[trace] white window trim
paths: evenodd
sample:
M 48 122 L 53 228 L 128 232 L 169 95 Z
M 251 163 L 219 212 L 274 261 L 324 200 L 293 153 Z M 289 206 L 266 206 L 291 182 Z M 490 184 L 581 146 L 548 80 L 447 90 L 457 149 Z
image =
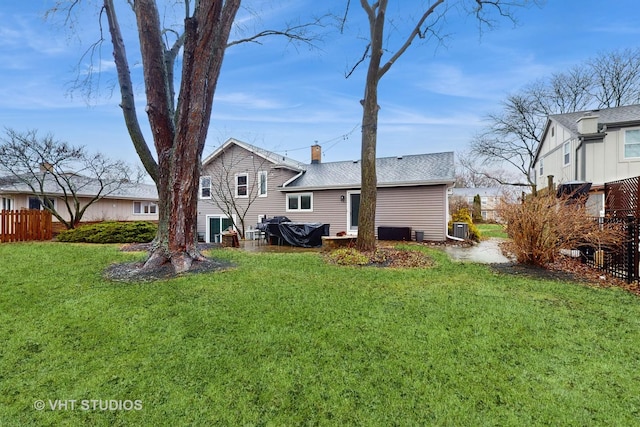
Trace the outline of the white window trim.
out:
M 249 196 L 249 174 L 247 173 L 240 173 L 235 175 L 235 197 L 238 198 L 248 198 Z M 238 179 L 239 177 L 243 176 L 246 178 L 246 184 L 243 186 L 246 186 L 246 194 L 244 195 L 239 195 L 238 188 L 239 190 Z
M 636 159 L 640 157 L 638 156 L 627 156 L 626 153 L 626 149 L 627 145 L 632 145 L 639 144 L 635 142 L 633 143 L 627 144 L 627 133 L 631 131 L 635 131 L 640 132 L 640 128 L 635 128 L 633 129 L 625 129 L 624 133 L 623 150 L 623 157 L 625 160 L 630 159 Z
M 205 218 L 205 242 L 208 243 L 215 243 L 210 241 L 210 218 L 219 218 L 220 220 L 225 219 L 229 219 L 229 216 L 224 214 L 214 214 L 210 215 L 206 215 Z M 237 219 L 236 214 L 232 214 L 231 219 L 233 223 L 233 224 L 237 224 Z M 233 225 L 234 230 L 237 231 L 235 225 Z
M 562 156 L 563 160 L 563 166 L 567 166 L 571 164 L 571 142 L 569 141 L 563 144 Z M 568 147 L 568 151 L 566 153 L 565 151 Z M 566 160 L 567 156 L 568 154 L 568 161 Z
M 544 172 L 544 158 L 540 158 L 539 163 L 539 176 L 542 177 Z
M 351 215 L 352 211 L 351 200 L 351 194 L 361 194 L 361 190 L 352 190 L 347 192 L 347 214 L 346 218 L 347 230 L 347 234 L 352 236 L 357 234 L 358 228 L 357 226 L 353 227 L 351 224 Z
M 9 209 L 6 209 L 6 210 L 11 210 L 15 210 L 15 202 L 13 198 L 11 197 L 2 197 L 2 204 L 0 207 L 1 210 L 5 210 L 7 206 L 7 204 Z
M 200 180 L 199 193 L 199 198 L 202 199 L 211 199 L 212 197 L 212 183 L 211 176 L 201 176 Z M 204 188 L 208 188 L 209 192 L 209 196 L 207 197 L 203 196 L 202 192 Z M 203 179 L 208 179 L 209 181 L 209 187 L 205 187 L 201 184 L 203 183 Z
M 307 192 L 309 193 L 288 193 L 285 199 L 285 204 L 286 212 L 313 212 L 313 193 Z M 304 196 L 310 196 L 310 209 L 300 209 L 301 203 L 301 198 Z M 298 201 L 298 209 L 289 209 L 289 197 L 297 197 Z
M 132 206 L 132 211 L 133 215 L 157 215 L 158 213 L 158 208 L 157 203 L 149 201 L 133 201 Z M 140 212 L 136 212 L 136 203 L 140 203 Z M 144 212 L 144 211 L 145 206 L 149 208 L 149 212 Z M 151 212 L 151 207 L 153 207 L 155 211 L 156 212 Z
M 258 196 L 261 197 L 267 197 L 268 193 L 268 172 L 266 171 L 259 171 L 257 176 L 258 180 Z M 263 194 L 262 192 L 262 177 L 264 176 L 265 190 Z

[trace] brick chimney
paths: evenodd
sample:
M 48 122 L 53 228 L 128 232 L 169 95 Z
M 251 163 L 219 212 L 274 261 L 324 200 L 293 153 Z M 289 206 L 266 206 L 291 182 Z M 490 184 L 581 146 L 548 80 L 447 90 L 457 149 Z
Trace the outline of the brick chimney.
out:
M 315 144 L 311 146 L 311 164 L 317 164 L 321 163 L 321 154 L 322 154 L 321 150 L 321 146 L 317 144 Z

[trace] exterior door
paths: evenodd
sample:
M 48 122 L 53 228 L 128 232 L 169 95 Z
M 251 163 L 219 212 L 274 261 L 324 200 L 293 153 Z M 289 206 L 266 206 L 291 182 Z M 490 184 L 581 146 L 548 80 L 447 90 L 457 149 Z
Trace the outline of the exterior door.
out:
M 347 214 L 347 226 L 349 234 L 357 234 L 358 226 L 358 221 L 360 202 L 360 191 L 354 192 L 347 192 L 348 199 Z
M 221 236 L 222 232 L 226 230 L 233 225 L 231 218 L 220 216 L 209 216 L 208 219 L 208 243 L 221 243 L 222 239 Z

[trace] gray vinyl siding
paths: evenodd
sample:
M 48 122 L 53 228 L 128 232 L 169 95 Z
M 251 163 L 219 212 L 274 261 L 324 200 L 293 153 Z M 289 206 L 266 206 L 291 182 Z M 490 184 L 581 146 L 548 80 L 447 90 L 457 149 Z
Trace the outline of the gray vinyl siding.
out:
M 384 188 L 378 189 L 376 216 L 376 231 L 379 226 L 411 227 L 413 236 L 416 231 L 424 231 L 424 240 L 445 241 L 447 188 L 445 185 L 430 186 Z
M 348 231 L 347 226 L 348 192 L 360 190 L 358 188 L 346 189 L 332 189 L 308 191 L 301 189 L 298 193 L 289 188 L 287 192 L 281 191 L 283 184 L 295 176 L 298 172 L 288 169 L 274 168 L 272 163 L 264 163 L 262 159 L 244 148 L 233 145 L 221 155 L 227 160 L 234 159 L 233 167 L 229 176 L 235 189 L 235 173 L 248 173 L 249 192 L 257 183 L 259 170 L 268 170 L 267 197 L 256 197 L 245 217 L 245 229 L 256 226 L 259 214 L 270 217 L 283 215 L 296 222 L 317 222 L 330 224 L 330 234 L 334 235 L 342 231 Z M 424 231 L 424 239 L 439 241 L 446 239 L 447 185 L 423 185 L 422 186 L 384 187 L 378 190 L 376 217 L 376 231 L 378 226 L 390 226 L 411 227 L 412 231 Z M 225 215 L 211 200 L 198 199 L 198 232 L 205 234 L 207 230 L 207 215 Z M 287 211 L 287 194 L 313 193 L 313 211 Z M 222 159 L 218 156 L 205 166 L 202 175 L 211 177 L 213 186 L 220 185 L 220 174 L 215 171 Z M 240 205 L 245 206 L 249 199 L 235 199 Z
M 383 188 L 378 189 L 376 212 L 376 234 L 378 226 L 412 227 L 412 235 L 416 231 L 423 231 L 425 240 L 443 241 L 446 237 L 446 215 L 447 187 L 443 185 L 427 186 Z M 293 221 L 306 222 L 318 222 L 330 224 L 330 232 L 332 236 L 342 231 L 347 231 L 347 194 L 347 190 L 315 190 L 313 194 L 313 212 L 285 212 L 281 213 Z M 341 201 L 340 196 L 345 196 L 345 201 Z
M 313 212 L 285 212 L 286 205 L 283 198 L 282 213 L 294 222 L 320 222 L 326 224 L 330 224 L 330 234 L 335 236 L 338 232 L 347 231 L 347 206 L 346 197 L 347 190 L 319 190 L 311 192 L 313 195 Z M 345 196 L 345 201 L 341 201 L 341 196 Z M 287 194 L 297 194 L 297 192 L 290 192 Z M 300 193 L 309 193 L 302 190 Z
M 257 189 L 259 171 L 267 171 L 267 197 L 236 198 L 236 203 L 244 209 L 252 198 L 251 205 L 245 216 L 245 228 L 251 227 L 255 228 L 259 215 L 265 215 L 269 217 L 284 214 L 285 206 L 285 195 L 277 189 L 284 183 L 294 177 L 297 173 L 288 169 L 274 168 L 272 163 L 264 160 L 258 156 L 240 147 L 233 145 L 224 154 L 227 159 L 232 159 L 233 166 L 229 174 L 233 191 L 235 191 L 235 174 L 240 173 L 248 173 L 248 191 L 256 191 Z M 214 200 L 206 199 L 198 199 L 198 214 L 197 229 L 198 233 L 206 233 L 206 218 L 210 215 L 224 215 L 223 211 L 215 204 Z M 220 158 L 216 158 L 209 164 L 205 165 L 201 176 L 210 176 L 212 180 L 212 187 L 221 185 L 220 181 L 221 173 L 215 170 L 219 166 Z M 212 195 L 216 191 L 212 188 Z M 234 218 L 239 222 L 239 217 Z

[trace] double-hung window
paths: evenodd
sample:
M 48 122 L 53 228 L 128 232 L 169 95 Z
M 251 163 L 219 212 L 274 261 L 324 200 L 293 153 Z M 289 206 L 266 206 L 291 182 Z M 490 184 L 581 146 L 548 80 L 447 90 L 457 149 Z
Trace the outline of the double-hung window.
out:
M 47 197 L 44 198 L 44 203 L 42 203 L 40 198 L 31 195 L 28 199 L 29 210 L 44 210 L 45 206 L 55 210 L 55 200 L 51 198 Z
M 209 176 L 204 176 L 200 178 L 200 198 L 202 199 L 206 199 L 211 198 L 211 177 Z
M 541 176 L 542 178 L 544 171 L 544 158 L 540 158 L 539 163 L 539 176 Z
M 563 166 L 566 166 L 570 164 L 571 158 L 571 154 L 570 149 L 571 151 L 571 146 L 570 142 L 566 142 L 563 146 Z
M 243 197 L 248 197 L 248 174 L 244 173 L 243 174 L 239 174 L 235 176 L 236 182 L 236 192 L 235 196 L 238 197 L 245 198 Z
M 287 203 L 286 210 L 290 212 L 293 211 L 313 211 L 313 200 L 312 193 L 301 193 L 299 194 L 287 194 Z
M 13 199 L 11 198 L 6 197 L 2 197 L 2 201 L 1 210 L 13 210 Z
M 152 202 L 144 201 L 133 201 L 133 213 L 137 215 L 150 214 L 157 214 L 157 207 L 156 203 Z
M 624 158 L 636 158 L 640 157 L 640 129 L 635 129 L 633 130 L 626 130 L 624 137 Z
M 268 177 L 267 171 L 259 171 L 258 174 L 258 196 L 261 197 L 266 197 L 267 195 L 267 175 Z

